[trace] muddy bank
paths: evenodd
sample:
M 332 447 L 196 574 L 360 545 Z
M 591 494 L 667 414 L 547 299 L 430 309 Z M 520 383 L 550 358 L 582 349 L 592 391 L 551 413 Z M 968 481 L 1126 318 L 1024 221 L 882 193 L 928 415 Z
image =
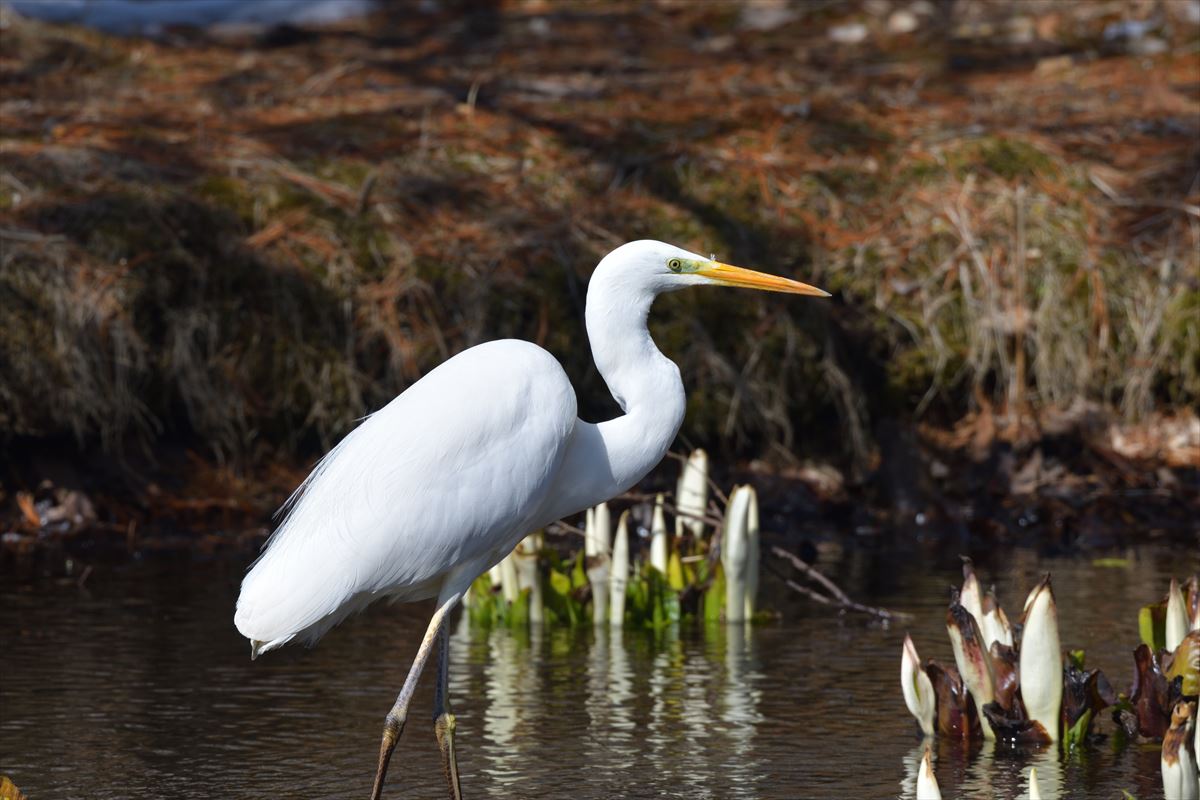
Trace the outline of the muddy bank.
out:
M 1009 546 L 1032 546 L 1048 554 L 1112 552 L 1155 541 L 1194 550 L 1200 542 L 1200 421 L 1193 414 L 1157 420 L 1154 425 L 1122 426 L 1104 423 L 1095 411 L 1075 410 L 1020 423 L 979 415 L 950 430 L 886 425 L 871 469 L 860 477 L 832 463 L 811 461 L 782 469 L 763 461 L 715 463 L 715 476 L 720 483 L 752 482 L 762 497 L 764 539 L 813 559 L 823 544 L 868 548 L 896 546 L 981 553 Z M 272 515 L 307 472 L 304 464 L 276 465 L 254 474 L 239 472 L 179 447 L 164 447 L 146 459 L 79 458 L 68 444 L 55 452 L 40 442 L 11 459 L 0 485 L 0 570 L 12 575 L 78 574 L 90 564 L 144 559 L 251 558 L 273 529 Z M 630 495 L 673 490 L 679 467 L 669 458 Z M 617 506 L 641 502 L 618 498 Z

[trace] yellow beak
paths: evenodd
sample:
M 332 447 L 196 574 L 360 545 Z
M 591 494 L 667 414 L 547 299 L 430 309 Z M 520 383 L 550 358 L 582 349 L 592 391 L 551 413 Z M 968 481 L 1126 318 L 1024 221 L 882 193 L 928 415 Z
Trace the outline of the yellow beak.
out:
M 829 293 L 808 284 L 717 262 L 709 262 L 696 271 L 696 274 L 709 278 L 722 285 L 821 297 L 830 297 Z

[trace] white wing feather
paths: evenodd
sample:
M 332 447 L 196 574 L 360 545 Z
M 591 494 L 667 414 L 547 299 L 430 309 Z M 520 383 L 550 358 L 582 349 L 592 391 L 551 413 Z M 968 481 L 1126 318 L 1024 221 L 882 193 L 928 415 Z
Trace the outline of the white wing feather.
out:
M 539 514 L 576 422 L 576 396 L 558 361 L 536 345 L 518 340 L 503 340 L 476 346 L 446 361 L 353 430 L 320 463 L 306 481 L 264 553 L 244 580 L 234 621 L 239 631 L 266 650 L 298 637 L 312 641 L 343 618 L 384 595 L 411 601 L 437 595 L 449 577 L 468 581 L 508 552 Z

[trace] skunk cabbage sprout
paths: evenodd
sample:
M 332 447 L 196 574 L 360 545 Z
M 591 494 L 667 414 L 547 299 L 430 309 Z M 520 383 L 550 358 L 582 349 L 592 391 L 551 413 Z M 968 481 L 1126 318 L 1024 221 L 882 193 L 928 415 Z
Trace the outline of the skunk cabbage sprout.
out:
M 901 672 L 901 685 L 906 706 L 919 723 L 923 734 L 928 737 L 934 735 L 935 729 L 936 698 L 931 680 L 922 667 L 919 656 L 910 636 L 906 635 L 903 645 Z
M 520 592 L 519 580 L 512 552 L 499 563 L 501 591 L 505 602 L 510 605 L 517 602 Z
M 749 559 L 747 536 L 750 489 L 745 486 L 737 486 L 732 492 L 726 512 L 724 529 L 721 544 L 721 561 L 724 570 L 726 593 L 725 618 L 727 622 L 737 622 L 745 619 L 746 597 L 746 566 Z
M 1056 742 L 1059 738 L 1063 685 L 1063 665 L 1056 606 L 1049 574 L 1031 591 L 1025 605 L 1025 615 L 1019 655 L 1020 690 L 1028 719 L 1040 725 L 1049 739 Z
M 985 648 L 990 651 L 993 643 L 998 642 L 1007 647 L 1012 647 L 1014 641 L 1011 626 L 1005 614 L 996 597 L 994 590 L 989 590 L 982 600 L 983 615 L 980 621 L 981 630 L 983 635 Z
M 630 569 L 628 526 L 630 513 L 627 509 L 620 515 L 613 545 L 611 569 L 609 583 L 610 603 L 609 614 L 610 624 L 615 627 L 623 626 L 626 595 Z
M 1188 742 L 1192 737 L 1196 712 L 1196 703 L 1178 702 L 1173 710 L 1170 726 L 1163 739 L 1161 758 L 1161 770 L 1165 800 L 1196 800 L 1200 794 L 1196 762 L 1188 747 Z
M 982 630 L 984 615 L 982 600 L 982 594 L 979 582 L 973 568 L 973 563 L 970 559 L 963 557 L 963 574 L 964 578 L 958 601 L 974 618 Z M 990 642 L 984 642 L 984 649 L 990 646 Z
M 701 518 L 706 513 L 708 498 L 708 458 L 704 449 L 697 449 L 691 453 L 683 467 L 677 486 L 676 501 L 677 514 L 675 532 L 676 536 L 681 536 L 685 531 L 689 532 L 698 540 L 704 536 L 705 524 Z
M 664 498 L 662 494 L 658 494 L 656 498 L 653 512 L 651 528 L 650 565 L 665 576 L 668 570 L 669 550 L 668 534 L 663 509 Z
M 958 671 L 975 704 L 984 738 L 989 741 L 995 738 L 994 730 L 983 712 L 984 707 L 994 701 L 995 683 L 991 659 L 983 649 L 982 636 L 975 619 L 967 609 L 958 602 L 952 602 L 947 612 L 947 626 Z
M 1171 652 L 1175 651 L 1189 631 L 1190 623 L 1185 601 L 1179 585 L 1176 579 L 1172 577 L 1168 593 L 1165 626 L 1165 649 Z
M 756 600 L 759 583 L 760 539 L 759 510 L 756 490 L 750 485 L 746 485 L 744 489 L 748 496 L 748 503 L 746 521 L 746 541 L 747 559 L 745 569 L 745 586 L 744 599 L 745 619 L 752 619 L 756 609 Z
M 529 621 L 534 624 L 544 623 L 544 600 L 541 581 L 538 570 L 539 555 L 543 547 L 543 535 L 539 532 L 526 537 L 519 543 L 509 558 L 513 559 L 518 581 L 518 590 L 530 592 L 529 605 Z
M 609 581 L 611 538 L 611 516 L 606 502 L 595 507 L 586 532 L 585 541 L 586 573 L 592 589 L 593 622 L 597 624 L 603 623 L 606 618 L 610 590 Z

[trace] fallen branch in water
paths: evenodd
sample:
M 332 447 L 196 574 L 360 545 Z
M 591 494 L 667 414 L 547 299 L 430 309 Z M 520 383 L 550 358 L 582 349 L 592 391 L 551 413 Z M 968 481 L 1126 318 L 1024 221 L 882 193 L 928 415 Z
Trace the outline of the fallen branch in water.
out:
M 886 621 L 901 620 L 909 616 L 900 612 L 893 612 L 886 609 L 864 605 L 853 600 L 830 579 L 795 555 L 777 546 L 772 546 L 770 551 L 774 556 L 790 562 L 794 568 L 805 574 L 809 579 L 821 585 L 829 594 L 823 594 L 811 588 L 798 583 L 784 575 L 777 573 L 790 588 L 822 604 L 846 610 L 869 614 Z

